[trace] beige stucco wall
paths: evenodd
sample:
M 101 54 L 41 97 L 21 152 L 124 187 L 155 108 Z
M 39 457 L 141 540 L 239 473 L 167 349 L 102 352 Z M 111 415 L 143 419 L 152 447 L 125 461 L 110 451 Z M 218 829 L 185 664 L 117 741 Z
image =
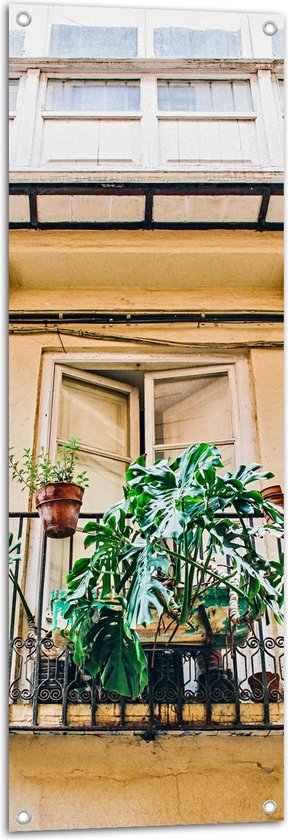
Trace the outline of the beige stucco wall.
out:
M 283 819 L 283 739 L 278 732 L 269 735 L 265 732 L 249 735 L 223 733 L 163 734 L 154 741 L 145 741 L 139 736 L 131 734 L 88 735 L 18 734 L 11 735 L 10 752 L 10 831 L 138 826 L 233 822 L 264 822 Z M 27 807 L 33 815 L 29 825 L 20 827 L 16 820 L 17 811 Z M 277 803 L 278 809 L 274 817 L 267 817 L 262 810 L 263 801 L 273 798 Z
M 259 446 L 259 454 L 262 463 L 270 467 L 275 474 L 275 478 L 266 483 L 278 483 L 284 487 L 284 462 L 283 453 L 284 419 L 283 415 L 284 405 L 284 372 L 283 368 L 284 356 L 282 349 L 274 348 L 272 353 L 269 349 L 259 349 L 253 348 L 251 352 L 251 359 L 252 377 L 254 384 L 256 407 L 256 418 Z

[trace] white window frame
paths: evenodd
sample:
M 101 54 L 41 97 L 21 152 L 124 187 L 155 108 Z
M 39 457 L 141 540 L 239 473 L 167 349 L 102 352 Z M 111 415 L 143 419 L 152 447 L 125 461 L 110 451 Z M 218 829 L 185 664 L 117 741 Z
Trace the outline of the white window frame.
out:
M 182 377 L 186 379 L 193 379 L 201 377 L 208 377 L 212 375 L 228 375 L 231 412 L 232 434 L 231 438 L 206 441 L 205 442 L 217 445 L 231 444 L 234 448 L 236 464 L 242 460 L 242 441 L 237 380 L 235 364 L 213 364 L 215 365 L 202 366 L 200 365 L 192 369 L 186 368 L 148 373 L 145 376 L 145 442 L 147 454 L 147 461 L 151 465 L 157 457 L 157 452 L 170 449 L 179 450 L 179 454 L 192 443 L 199 443 L 202 441 L 184 441 L 180 443 L 176 443 L 172 441 L 164 444 L 155 444 L 155 412 L 154 408 L 155 402 L 155 383 L 160 380 L 177 378 Z
M 57 435 L 59 424 L 60 404 L 61 390 L 63 377 L 80 381 L 87 384 L 97 385 L 104 388 L 108 387 L 112 391 L 127 395 L 128 399 L 129 423 L 129 455 L 125 456 L 121 456 L 114 453 L 102 450 L 96 447 L 89 446 L 79 443 L 80 451 L 99 456 L 127 463 L 127 469 L 130 462 L 137 457 L 139 449 L 139 423 L 137 426 L 137 415 L 139 415 L 139 398 L 137 388 L 113 379 L 110 379 L 65 365 L 56 364 L 55 367 L 53 391 L 51 409 L 51 420 L 49 450 L 52 461 L 55 460 L 58 446 L 64 443 Z
M 156 82 L 156 114 L 157 120 L 198 120 L 219 120 L 237 120 L 257 121 L 259 101 L 257 95 L 257 72 L 249 74 L 245 73 L 237 74 L 231 78 L 231 74 L 225 73 L 218 74 L 212 73 L 202 73 L 179 73 L 158 75 Z M 162 81 L 184 81 L 196 82 L 199 81 L 224 81 L 228 82 L 235 81 L 248 81 L 250 85 L 252 104 L 252 111 L 184 111 L 173 110 L 166 111 L 158 109 L 158 83 Z
M 157 114 L 158 120 L 162 116 L 169 119 L 169 114 L 172 118 L 187 119 L 222 119 L 255 120 L 257 115 L 253 95 L 253 86 L 251 83 L 251 77 L 246 76 L 245 78 L 236 76 L 231 78 L 220 76 L 207 75 L 188 77 L 183 74 L 179 77 L 175 76 L 170 78 L 166 75 L 157 78 Z M 251 110 L 246 111 L 234 110 L 236 111 L 226 110 L 217 111 L 215 110 L 206 110 L 202 111 L 198 110 L 163 109 L 159 109 L 158 104 L 158 85 L 162 82 L 189 83 L 206 82 L 214 82 L 232 82 L 243 81 L 248 82 L 250 86 L 251 102 L 252 105 Z
M 40 113 L 42 119 L 67 119 L 88 120 L 86 119 L 105 120 L 113 119 L 130 120 L 140 120 L 143 115 L 142 90 L 142 79 L 140 75 L 115 73 L 111 74 L 94 72 L 96 73 L 76 74 L 72 76 L 54 73 L 42 74 L 42 91 Z M 122 110 L 96 111 L 65 110 L 56 111 L 46 110 L 47 86 L 49 81 L 83 81 L 134 81 L 139 82 L 140 94 L 140 105 L 139 110 L 135 111 Z
M 41 115 L 43 119 L 70 119 L 85 120 L 89 119 L 102 120 L 116 119 L 131 120 L 140 120 L 143 114 L 142 107 L 142 79 L 138 76 L 128 76 L 127 74 L 120 76 L 117 74 L 109 75 L 101 74 L 96 74 L 78 75 L 73 75 L 73 77 L 53 74 L 46 75 L 45 82 L 45 89 L 43 101 L 41 107 Z M 88 81 L 119 82 L 134 82 L 139 82 L 140 100 L 139 110 L 120 110 L 112 109 L 107 111 L 101 110 L 56 110 L 50 110 L 46 109 L 46 104 L 48 85 L 50 81 L 67 82 L 77 81 L 82 82 Z
M 199 347 L 199 352 L 172 354 L 171 351 L 159 353 L 147 341 L 147 349 L 136 352 L 125 346 L 120 350 L 102 351 L 101 343 L 91 352 L 69 352 L 65 354 L 65 365 L 63 365 L 63 353 L 49 352 L 43 356 L 43 364 L 41 374 L 39 412 L 36 416 L 35 450 L 39 452 L 42 445 L 49 450 L 51 457 L 56 453 L 56 440 L 53 445 L 53 434 L 55 439 L 56 419 L 54 415 L 55 397 L 53 402 L 53 394 L 56 380 L 55 396 L 59 387 L 58 379 L 60 367 L 63 371 L 67 365 L 70 373 L 77 377 L 85 377 L 94 369 L 108 370 L 139 369 L 139 365 L 146 374 L 156 373 L 156 367 L 162 378 L 165 371 L 170 375 L 173 367 L 176 375 L 185 365 L 185 373 L 191 368 L 191 372 L 205 368 L 214 373 L 220 366 L 225 372 L 227 368 L 234 370 L 234 379 L 237 389 L 237 413 L 239 412 L 240 433 L 239 446 L 236 457 L 239 462 L 251 462 L 259 459 L 257 439 L 253 421 L 254 399 L 247 356 L 243 353 L 226 356 L 222 351 L 215 359 L 215 352 L 202 353 Z M 38 530 L 30 542 L 26 571 L 26 596 L 32 610 L 36 611 L 36 596 L 39 573 L 39 540 L 40 530 Z M 49 605 L 50 577 L 46 575 L 45 591 L 43 603 Z M 147 452 L 147 463 L 149 463 L 149 452 Z M 150 441 L 152 436 L 150 430 Z

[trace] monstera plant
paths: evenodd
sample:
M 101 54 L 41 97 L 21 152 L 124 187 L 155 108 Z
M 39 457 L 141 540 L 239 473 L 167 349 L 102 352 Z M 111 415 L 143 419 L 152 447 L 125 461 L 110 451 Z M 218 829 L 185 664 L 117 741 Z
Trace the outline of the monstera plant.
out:
M 145 456 L 140 457 L 128 468 L 123 500 L 108 509 L 102 523 L 90 522 L 83 528 L 87 533 L 84 546 L 93 552 L 77 560 L 72 571 L 67 577 L 68 589 L 64 598 L 63 612 L 67 623 L 69 640 L 73 647 L 74 662 L 94 676 L 98 675 L 104 688 L 132 698 L 139 696 L 147 684 L 147 663 L 141 640 L 141 628 L 148 628 L 157 619 L 159 629 L 164 616 L 170 617 L 174 640 L 181 628 L 192 626 L 196 611 L 210 592 L 216 598 L 225 591 L 230 607 L 230 631 L 232 635 L 240 619 L 248 624 L 262 616 L 272 614 L 278 623 L 282 621 L 283 588 L 283 565 L 276 549 L 274 560 L 265 558 L 265 541 L 262 540 L 264 551 L 259 552 L 259 538 L 268 533 L 276 538 L 282 535 L 283 510 L 265 499 L 250 485 L 274 474 L 262 472 L 259 464 L 242 465 L 224 475 L 220 452 L 217 447 L 205 443 L 190 446 L 172 463 L 165 459 L 159 460 L 151 467 L 145 466 Z M 263 512 L 269 515 L 270 524 L 264 524 Z

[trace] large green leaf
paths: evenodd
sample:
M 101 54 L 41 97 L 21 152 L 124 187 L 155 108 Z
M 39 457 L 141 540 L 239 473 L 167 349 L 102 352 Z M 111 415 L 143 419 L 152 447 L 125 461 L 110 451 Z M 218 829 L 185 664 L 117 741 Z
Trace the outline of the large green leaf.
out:
M 100 605 L 100 619 L 94 626 L 92 630 L 93 641 L 90 654 L 86 661 L 86 669 L 94 676 L 100 673 L 102 685 L 108 692 L 116 692 L 123 696 L 130 697 L 134 699 L 138 697 L 147 685 L 147 661 L 139 640 L 137 633 L 130 628 L 122 610 L 117 610 L 112 607 Z
M 133 577 L 131 586 L 127 596 L 128 606 L 128 619 L 130 627 L 134 629 L 139 625 L 148 626 L 154 619 L 151 609 L 155 609 L 159 617 L 163 614 L 164 608 L 168 609 L 173 592 L 166 587 L 158 576 L 159 571 L 167 576 L 169 567 L 169 561 L 166 555 L 158 553 L 154 550 L 153 546 L 148 540 L 138 555 L 137 564 Z

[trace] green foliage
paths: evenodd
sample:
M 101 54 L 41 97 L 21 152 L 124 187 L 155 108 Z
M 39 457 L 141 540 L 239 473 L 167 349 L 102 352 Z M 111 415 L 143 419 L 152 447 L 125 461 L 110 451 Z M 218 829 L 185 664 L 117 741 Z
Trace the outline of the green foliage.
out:
M 244 595 L 249 606 L 246 615 L 247 623 L 270 611 L 278 622 L 282 621 L 283 589 L 283 560 L 268 560 L 258 547 L 266 534 L 279 538 L 283 532 L 283 510 L 262 498 L 261 493 L 250 486 L 253 482 L 272 477 L 272 473 L 262 472 L 261 464 L 239 465 L 235 471 L 220 475 L 218 470 L 223 468 L 220 451 L 214 446 L 205 443 L 191 446 L 172 463 L 165 459 L 159 460 L 150 468 L 145 466 L 145 457 L 141 456 L 128 468 L 123 500 L 106 511 L 102 525 L 91 521 L 86 527 L 85 548 L 93 547 L 92 556 L 78 559 L 67 578 L 68 586 L 65 615 L 72 618 L 70 637 L 74 647 L 74 661 L 95 675 L 99 674 L 104 688 L 129 696 L 137 696 L 147 680 L 145 658 L 136 629 L 147 626 L 164 612 L 175 617 L 178 624 L 184 624 L 192 614 L 194 603 L 207 589 L 225 585 L 228 591 Z M 273 524 L 263 524 L 263 510 L 273 519 Z M 258 519 L 260 524 L 255 526 L 249 516 Z
M 19 551 L 21 544 L 21 539 L 19 539 L 14 542 L 14 537 L 12 532 L 9 532 L 9 549 L 8 553 L 9 567 L 9 578 L 13 584 L 13 586 L 16 590 L 19 596 L 26 615 L 28 622 L 34 622 L 34 617 L 26 600 L 23 592 L 15 576 L 14 571 L 10 567 L 15 563 L 13 562 L 18 562 L 22 559 L 22 555 Z
M 67 444 L 62 445 L 59 449 L 59 458 L 55 464 L 53 464 L 43 445 L 39 454 L 34 457 L 30 448 L 24 448 L 21 467 L 16 459 L 14 453 L 10 451 L 9 456 L 9 468 L 11 469 L 12 479 L 17 480 L 22 486 L 23 491 L 27 486 L 32 493 L 44 486 L 50 483 L 59 482 L 74 482 L 79 486 L 84 488 L 88 486 L 89 482 L 87 472 L 83 471 L 74 478 L 75 465 L 79 458 L 78 454 L 80 447 L 78 438 L 72 437 Z

